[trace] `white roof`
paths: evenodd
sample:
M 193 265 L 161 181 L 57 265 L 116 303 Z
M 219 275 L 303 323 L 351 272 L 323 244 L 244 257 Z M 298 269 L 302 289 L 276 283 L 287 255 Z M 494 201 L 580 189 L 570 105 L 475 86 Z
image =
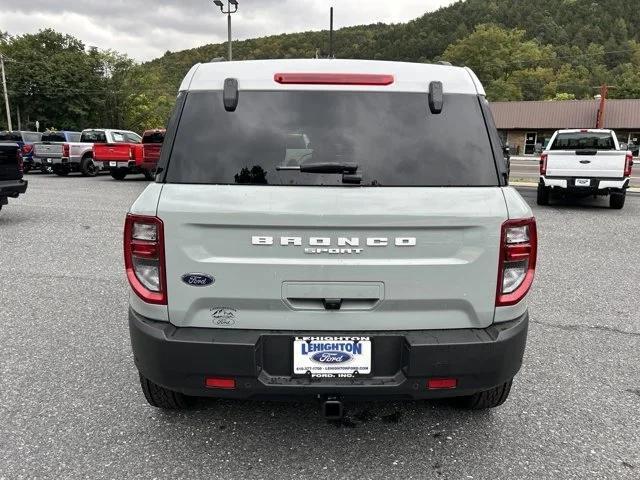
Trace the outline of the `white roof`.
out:
M 583 132 L 594 133 L 610 133 L 613 131 L 609 129 L 562 129 L 557 131 L 559 132 L 557 133 L 579 133 Z
M 264 60 L 229 62 L 216 62 L 194 65 L 183 80 L 179 90 L 222 90 L 225 78 L 234 78 L 238 80 L 239 90 L 325 90 L 427 92 L 431 81 L 442 81 L 444 93 L 477 94 L 485 95 L 484 89 L 475 74 L 468 68 L 434 64 L 356 60 L 320 59 L 290 59 L 288 60 Z M 394 76 L 394 83 L 387 86 L 334 85 L 311 85 L 279 84 L 274 79 L 275 73 L 324 73 L 389 74 Z

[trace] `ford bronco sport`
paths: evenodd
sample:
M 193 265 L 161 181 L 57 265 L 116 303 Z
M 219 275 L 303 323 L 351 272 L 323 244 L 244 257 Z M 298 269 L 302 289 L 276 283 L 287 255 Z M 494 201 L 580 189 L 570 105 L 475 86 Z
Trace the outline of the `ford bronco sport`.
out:
M 536 265 L 536 224 L 529 206 L 508 183 L 500 140 L 478 79 L 469 69 L 440 65 L 338 60 L 286 60 L 215 63 L 195 65 L 184 79 L 167 131 L 156 178 L 133 204 L 125 222 L 124 241 L 126 272 L 131 287 L 129 322 L 134 357 L 146 399 L 153 406 L 170 409 L 186 407 L 190 397 L 261 398 L 311 396 L 322 399 L 326 417 L 340 417 L 344 398 L 428 398 L 459 397 L 472 409 L 495 407 L 505 402 L 522 361 L 528 326 L 527 298 Z

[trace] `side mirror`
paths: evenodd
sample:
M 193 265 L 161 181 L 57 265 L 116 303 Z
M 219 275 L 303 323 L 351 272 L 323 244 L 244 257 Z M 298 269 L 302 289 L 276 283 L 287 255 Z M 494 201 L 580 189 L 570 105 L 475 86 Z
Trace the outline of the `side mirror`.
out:
M 620 143 L 620 150 L 628 150 L 629 146 L 625 143 Z

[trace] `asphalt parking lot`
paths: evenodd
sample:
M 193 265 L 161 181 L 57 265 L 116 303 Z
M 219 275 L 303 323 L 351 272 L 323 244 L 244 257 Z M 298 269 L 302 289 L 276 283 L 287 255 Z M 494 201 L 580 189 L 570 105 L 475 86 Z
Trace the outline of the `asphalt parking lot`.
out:
M 141 393 L 131 355 L 127 325 L 127 287 L 122 266 L 121 235 L 124 213 L 147 183 L 132 177 L 121 183 L 104 176 L 92 179 L 32 174 L 28 192 L 0 211 L 0 478 L 313 478 L 638 479 L 640 470 L 640 195 L 629 196 L 623 211 L 609 210 L 605 199 L 555 203 L 548 208 L 535 207 L 535 189 L 521 190 L 537 215 L 540 240 L 539 267 L 530 305 L 532 320 L 524 365 L 506 405 L 489 412 L 467 412 L 441 402 L 390 402 L 353 405 L 346 420 L 332 425 L 319 417 L 315 403 L 204 401 L 188 413 L 163 413 L 148 406 Z

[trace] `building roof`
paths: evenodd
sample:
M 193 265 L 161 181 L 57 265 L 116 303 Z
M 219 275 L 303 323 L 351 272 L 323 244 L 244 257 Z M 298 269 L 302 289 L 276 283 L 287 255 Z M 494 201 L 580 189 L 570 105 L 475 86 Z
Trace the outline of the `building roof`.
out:
M 571 128 L 594 128 L 600 100 L 541 101 L 497 102 L 491 103 L 491 109 L 498 129 L 505 130 L 518 129 L 551 130 Z M 640 129 L 640 99 L 616 99 L 607 101 L 605 111 L 604 128 L 615 129 Z
M 184 78 L 180 90 L 222 90 L 225 78 L 234 78 L 238 80 L 239 90 L 329 90 L 419 92 L 428 92 L 430 81 L 442 81 L 444 93 L 484 95 L 484 90 L 475 74 L 469 68 L 436 64 L 359 60 L 325 59 L 284 59 L 280 60 L 259 60 L 205 63 L 194 65 Z M 385 74 L 394 76 L 394 82 L 390 85 L 376 86 L 346 85 L 280 84 L 274 80 L 274 76 L 279 73 Z

